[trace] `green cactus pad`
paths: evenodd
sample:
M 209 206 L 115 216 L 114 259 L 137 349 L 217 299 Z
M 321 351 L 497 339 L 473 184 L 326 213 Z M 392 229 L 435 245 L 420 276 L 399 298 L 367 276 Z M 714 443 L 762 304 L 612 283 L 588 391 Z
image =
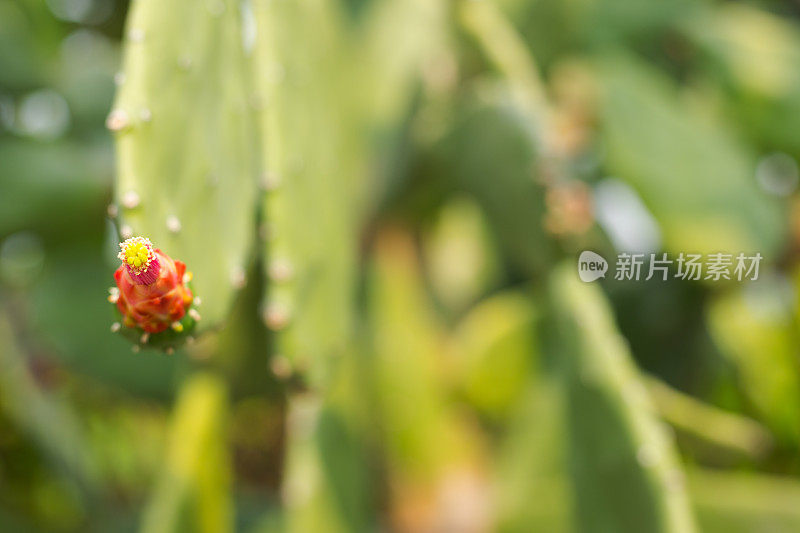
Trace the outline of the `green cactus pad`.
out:
M 645 387 L 632 362 L 629 350 L 614 324 L 612 312 L 599 288 L 580 281 L 572 265 L 563 265 L 554 272 L 551 284 L 551 295 L 556 311 L 554 332 L 565 393 L 566 425 L 569 436 L 568 461 L 574 487 L 577 530 L 589 532 L 635 532 L 692 533 L 695 526 L 675 448 L 658 419 Z
M 106 125 L 116 134 L 117 170 L 115 193 L 122 236 L 143 235 L 175 259 L 184 262 L 193 273 L 197 294 L 205 300 L 203 320 L 196 327 L 202 330 L 219 324 L 227 312 L 235 291 L 246 283 L 245 274 L 255 226 L 256 192 L 251 100 L 247 88 L 247 63 L 242 43 L 239 3 L 231 0 L 202 3 L 185 0 L 170 2 L 169 10 L 156 0 L 138 0 L 132 4 L 127 24 L 123 71 L 118 78 L 121 84 Z
M 357 231 L 357 203 L 361 195 L 359 190 L 361 142 L 357 135 L 358 113 L 349 111 L 353 97 L 345 88 L 351 85 L 348 46 L 342 35 L 342 22 L 332 4 L 316 0 L 278 1 L 253 4 L 257 33 L 254 52 L 257 100 L 263 104 L 259 117 L 264 148 L 262 177 L 264 225 L 262 229 L 265 273 L 269 280 L 263 304 L 263 317 L 268 327 L 278 332 L 277 350 L 296 369 L 313 368 L 312 381 L 327 373 L 324 362 L 344 349 L 351 327 Z

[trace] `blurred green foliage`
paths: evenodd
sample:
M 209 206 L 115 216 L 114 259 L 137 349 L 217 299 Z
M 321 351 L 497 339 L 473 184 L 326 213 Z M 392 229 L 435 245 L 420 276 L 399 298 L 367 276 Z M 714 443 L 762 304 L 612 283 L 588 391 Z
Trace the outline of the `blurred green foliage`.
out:
M 800 530 L 800 402 L 798 137 L 800 10 L 793 2 L 585 0 L 179 0 L 0 0 L 0 531 L 347 531 L 790 532 Z M 194 272 L 194 287 L 202 299 L 200 331 L 179 353 L 137 352 L 109 329 L 114 317 L 107 299 L 119 237 L 128 232 L 144 235 Z M 762 254 L 759 281 L 617 281 L 611 274 L 591 286 L 578 281 L 574 261 L 582 249 L 613 259 L 618 252 Z

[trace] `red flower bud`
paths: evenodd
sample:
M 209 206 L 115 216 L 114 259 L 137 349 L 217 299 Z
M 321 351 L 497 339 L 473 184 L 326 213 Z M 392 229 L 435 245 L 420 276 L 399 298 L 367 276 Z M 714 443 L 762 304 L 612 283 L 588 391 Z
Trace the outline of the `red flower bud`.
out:
M 149 240 L 141 237 L 133 237 L 120 244 L 121 250 L 118 256 L 122 261 L 122 265 L 117 269 L 114 275 L 119 292 L 115 302 L 123 318 L 123 325 L 129 328 L 138 327 L 148 333 L 159 333 L 171 326 L 178 332 L 182 329 L 180 322 L 191 306 L 193 299 L 192 293 L 185 284 L 189 277 L 186 272 L 186 265 L 179 261 L 174 261 L 159 249 L 154 249 Z

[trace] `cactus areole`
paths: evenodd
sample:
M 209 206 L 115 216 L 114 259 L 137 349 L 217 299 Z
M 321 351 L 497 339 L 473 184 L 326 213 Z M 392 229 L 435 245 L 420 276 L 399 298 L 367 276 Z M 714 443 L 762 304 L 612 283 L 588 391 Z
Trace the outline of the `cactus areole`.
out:
M 119 331 L 137 342 L 138 345 L 150 344 L 170 351 L 182 344 L 184 335 L 199 319 L 200 315 L 192 306 L 195 300 L 189 285 L 191 276 L 183 262 L 174 260 L 162 251 L 153 247 L 148 238 L 132 237 L 120 243 L 119 257 L 121 264 L 114 274 L 116 285 L 110 292 L 109 301 L 116 305 L 122 321 L 113 325 L 112 330 Z

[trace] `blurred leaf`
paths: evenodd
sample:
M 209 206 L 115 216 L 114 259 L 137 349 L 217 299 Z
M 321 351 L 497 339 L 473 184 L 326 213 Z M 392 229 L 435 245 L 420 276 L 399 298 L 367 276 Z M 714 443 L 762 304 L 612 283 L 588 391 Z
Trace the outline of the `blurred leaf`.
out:
M 288 434 L 286 468 L 283 491 L 286 504 L 286 531 L 295 532 L 317 531 L 344 532 L 370 531 L 374 529 L 370 508 L 372 497 L 367 482 L 363 444 L 342 412 L 340 407 L 308 395 L 293 397 L 290 401 L 288 419 Z
M 800 484 L 796 479 L 739 472 L 727 472 L 693 469 L 689 476 L 689 488 L 698 519 L 703 531 L 710 533 L 788 532 L 800 530 L 800 507 L 796 506 L 800 498 Z
M 613 44 L 630 48 L 658 48 L 676 23 L 696 16 L 698 6 L 702 6 L 704 2 L 696 0 L 653 0 L 646 2 L 635 0 L 565 0 L 558 2 L 546 0 L 492 0 L 498 4 L 518 28 L 532 52 L 546 68 L 555 61 L 578 50 L 592 50 Z
M 546 118 L 547 104 L 545 89 L 539 75 L 538 68 L 533 57 L 526 48 L 525 44 L 512 26 L 492 1 L 483 1 L 477 2 L 465 0 L 459 3 L 459 15 L 466 30 L 472 34 L 479 43 L 483 52 L 508 82 L 515 102 L 528 115 L 528 119 L 534 124 Z
M 566 468 L 565 431 L 565 413 L 562 393 L 552 379 L 542 378 L 529 381 L 530 385 L 517 404 L 517 410 L 509 418 L 509 430 L 500 447 L 496 472 L 497 496 L 497 530 L 505 533 L 535 531 L 564 532 L 574 530 L 572 516 L 573 495 Z
M 763 458 L 774 444 L 770 433 L 756 421 L 715 407 L 674 389 L 659 379 L 649 378 L 647 382 L 648 390 L 659 414 L 678 431 L 693 441 L 700 457 L 706 461 L 718 464 L 726 460 L 730 461 L 745 458 L 756 460 Z
M 444 422 L 447 417 L 443 395 L 439 386 L 441 360 L 440 351 L 444 345 L 421 285 L 412 245 L 407 236 L 397 231 L 383 234 L 375 255 L 370 281 L 370 307 L 374 341 L 376 382 L 375 391 L 379 396 L 382 430 L 386 436 L 387 453 L 397 474 L 403 477 L 429 479 L 434 477 L 443 460 L 452 459 L 451 436 Z
M 120 63 L 121 50 L 118 42 L 96 31 L 84 28 L 70 34 L 61 42 L 60 51 L 61 66 L 59 80 L 56 90 L 62 93 L 69 106 L 71 127 L 70 131 L 78 135 L 102 137 L 105 142 L 109 139 L 101 127 L 102 123 L 112 104 L 116 90 L 114 78 Z
M 161 466 L 166 430 L 166 414 L 164 410 L 150 402 L 143 402 L 139 399 L 127 398 L 117 394 L 111 394 L 99 387 L 100 391 L 80 391 L 81 417 L 86 426 L 86 438 L 90 446 L 93 461 L 106 487 L 114 487 L 115 491 L 125 496 L 140 497 L 157 475 Z M 121 513 L 120 507 L 111 507 L 106 510 L 112 516 Z M 129 518 L 132 526 L 138 521 L 132 512 Z
M 477 454 L 480 443 L 478 435 L 468 431 L 447 401 L 442 365 L 446 346 L 423 287 L 413 243 L 400 229 L 384 230 L 376 242 L 368 283 L 368 304 L 373 352 L 371 362 L 378 428 L 387 466 L 393 527 L 400 530 L 462 530 L 465 523 L 480 531 L 482 523 L 487 520 L 485 495 L 481 494 L 483 481 Z M 459 505 L 446 506 L 447 496 L 459 498 Z
M 688 18 L 685 25 L 686 32 L 709 56 L 711 67 L 703 70 L 710 75 L 719 75 L 731 99 L 728 110 L 736 119 L 742 133 L 752 138 L 760 145 L 765 144 L 771 148 L 789 151 L 796 157 L 800 157 L 800 141 L 796 133 L 800 125 L 796 118 L 800 113 L 800 77 L 797 72 L 800 65 L 800 31 L 795 20 L 743 3 L 736 2 L 720 5 L 698 17 Z
M 677 91 L 670 81 L 656 71 L 626 56 L 605 56 L 600 71 L 604 85 L 602 111 L 602 137 L 607 153 L 606 171 L 628 182 L 638 192 L 661 226 L 666 250 L 676 254 L 680 252 L 710 253 L 722 251 L 732 253 L 760 251 L 768 260 L 774 257 L 785 233 L 785 211 L 779 203 L 758 188 L 754 177 L 755 161 L 749 150 L 719 125 L 704 120 L 679 100 Z
M 233 511 L 230 499 L 231 477 L 225 424 L 227 409 L 226 387 L 216 378 L 209 374 L 195 374 L 183 385 L 176 403 L 161 477 L 156 486 L 144 515 L 141 529 L 142 533 L 171 532 L 192 532 L 221 533 L 233 530 Z
M 4 311 L 0 311 L 0 406 L 17 425 L 30 436 L 35 443 L 71 481 L 77 482 L 79 488 L 92 491 L 97 489 L 97 472 L 82 432 L 75 415 L 67 402 L 42 390 L 29 369 L 27 361 L 16 344 L 13 331 Z
M 376 528 L 377 482 L 373 472 L 369 446 L 375 436 L 375 430 L 369 417 L 374 407 L 368 403 L 370 387 L 365 384 L 365 361 L 362 354 L 352 351 L 343 356 L 328 379 L 323 393 L 294 393 L 290 395 L 286 427 L 287 432 L 282 493 L 284 504 L 284 530 L 293 532 L 318 531 L 372 531 Z
M 62 34 L 62 30 L 50 14 L 44 2 L 23 2 L 12 0 L 0 0 L 0 87 L 16 90 L 26 89 L 42 83 L 47 77 L 53 50 Z
M 694 532 L 693 519 L 683 487 L 683 478 L 672 443 L 657 418 L 641 379 L 637 374 L 623 339 L 617 331 L 610 308 L 599 288 L 580 282 L 571 265 L 564 265 L 554 272 L 550 292 L 556 313 L 554 348 L 558 354 L 566 388 L 566 413 L 569 438 L 569 466 L 575 490 L 576 522 L 581 531 L 652 532 Z
M 61 239 L 78 239 L 83 232 L 92 231 L 103 220 L 107 190 L 106 176 L 111 169 L 111 162 L 106 153 L 107 145 L 65 141 L 46 142 L 5 138 L 0 144 L 0 191 L 0 236 L 24 229 L 35 229 L 45 235 L 53 235 Z
M 490 288 L 497 283 L 498 271 L 500 267 L 493 241 L 489 233 L 485 218 L 475 202 L 467 198 L 457 197 L 442 207 L 433 226 L 427 233 L 423 241 L 426 270 L 431 279 L 431 289 L 440 300 L 453 312 L 460 313 L 470 304 L 477 300 Z
M 255 526 L 248 530 L 248 533 L 285 533 L 286 530 L 282 513 L 279 509 L 275 509 L 265 512 L 264 514 Z
M 800 64 L 800 36 L 795 23 L 768 12 L 743 3 L 729 3 L 708 11 L 706 16 L 686 22 L 694 36 L 716 53 L 729 73 L 743 89 L 771 97 L 785 97 L 800 84 L 800 78 L 793 67 Z
M 765 279 L 741 290 L 721 295 L 707 307 L 707 321 L 712 336 L 723 355 L 735 364 L 744 391 L 764 420 L 783 438 L 796 443 L 800 437 L 800 375 L 798 369 L 795 327 L 790 309 L 781 303 L 784 287 L 770 285 Z
M 0 507 L 0 526 L 4 531 L 15 532 L 38 533 L 43 532 L 45 529 L 34 527 L 28 522 Z
M 495 295 L 480 303 L 468 313 L 454 334 L 458 349 L 460 377 L 465 395 L 478 410 L 498 420 L 504 419 L 519 401 L 538 364 L 535 324 L 536 311 L 531 301 L 516 291 Z
M 144 235 L 174 258 L 185 262 L 194 275 L 195 294 L 203 298 L 204 319 L 197 326 L 204 329 L 218 324 L 226 315 L 236 289 L 246 282 L 245 275 L 254 233 L 256 208 L 252 113 L 240 24 L 239 2 L 231 0 L 219 1 L 200 7 L 193 1 L 172 2 L 167 10 L 159 0 L 144 0 L 133 3 L 127 22 L 123 82 L 107 123 L 117 131 L 117 179 L 115 196 L 121 207 L 121 221 L 131 227 L 134 234 Z

